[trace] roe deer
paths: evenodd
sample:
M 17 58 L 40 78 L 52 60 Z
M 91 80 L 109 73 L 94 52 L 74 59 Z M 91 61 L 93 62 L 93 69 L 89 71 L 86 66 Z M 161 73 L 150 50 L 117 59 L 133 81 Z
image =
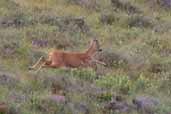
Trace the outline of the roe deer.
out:
M 53 68 L 64 67 L 76 68 L 81 67 L 93 67 L 93 65 L 97 65 L 92 63 L 95 63 L 103 65 L 107 65 L 104 62 L 94 59 L 93 56 L 97 51 L 103 51 L 100 48 L 98 40 L 94 38 L 93 40 L 92 38 L 90 45 L 88 49 L 83 52 L 70 52 L 59 50 L 53 50 L 49 52 L 47 60 L 46 58 L 42 56 L 36 63 L 36 64 L 30 67 L 29 66 L 29 70 L 34 69 L 38 66 L 39 66 L 38 70 L 40 70 L 42 68 L 49 67 Z

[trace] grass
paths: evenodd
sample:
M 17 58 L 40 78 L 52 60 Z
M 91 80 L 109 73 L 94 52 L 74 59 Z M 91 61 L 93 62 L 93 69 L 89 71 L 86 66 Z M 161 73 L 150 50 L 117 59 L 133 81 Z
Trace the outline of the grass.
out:
M 171 44 L 169 24 L 170 22 L 171 16 L 168 10 L 167 10 L 155 2 L 154 7 L 150 8 L 150 4 L 144 0 L 137 1 L 127 0 L 130 3 L 124 2 L 124 4 L 135 6 L 142 11 L 141 13 L 131 14 L 123 8 L 112 6 L 110 1 L 102 0 L 98 1 L 90 6 L 85 3 L 81 4 L 77 3 L 77 0 L 42 0 L 0 0 L 0 70 L 2 74 L 6 74 L 15 79 L 20 80 L 16 83 L 5 83 L 3 86 L 0 79 L 0 102 L 2 101 L 7 102 L 10 107 L 9 111 L 15 109 L 16 114 L 29 114 L 30 112 L 34 114 L 43 114 L 47 113 L 52 114 L 74 114 L 78 113 L 82 114 L 86 113 L 91 114 L 103 114 L 104 103 L 109 102 L 114 92 L 115 93 L 125 95 L 127 100 L 130 100 L 136 96 L 144 95 L 156 97 L 160 100 L 160 105 L 156 107 L 156 114 L 171 113 L 171 103 L 170 99 L 171 93 L 170 77 L 171 59 Z M 117 64 L 109 67 L 98 66 L 97 72 L 93 69 L 89 68 L 77 69 L 65 69 L 61 68 L 57 69 L 43 69 L 37 73 L 33 71 L 28 71 L 28 67 L 36 62 L 41 55 L 46 55 L 51 48 L 55 48 L 63 50 L 81 51 L 85 49 L 88 43 L 92 37 L 97 37 L 102 48 L 108 52 L 115 53 L 116 50 L 120 61 L 123 59 L 127 64 L 123 63 L 122 65 Z M 52 82 L 59 83 L 63 88 L 66 94 L 67 104 L 54 103 L 47 98 L 50 94 Z M 88 26 L 88 31 L 82 31 L 76 23 L 72 22 L 68 24 L 64 21 L 70 20 L 74 17 L 83 17 L 85 24 L 83 27 Z M 13 99 L 8 101 L 10 93 L 14 91 L 26 97 L 27 101 L 17 102 Z M 48 44 L 43 46 L 33 45 L 33 40 L 47 40 Z M 106 14 L 111 22 L 107 23 L 108 20 L 102 20 L 102 14 Z M 104 109 L 111 114 L 116 113 L 120 114 L 120 112 Z M 168 23 L 166 27 L 162 23 Z M 98 75 L 98 72 L 102 72 L 102 75 Z M 140 113 L 135 110 L 135 114 Z M 156 28 L 159 32 L 155 32 Z M 146 25 L 147 22 L 151 25 Z M 113 58 L 108 57 L 113 61 Z M 97 7 L 91 7 L 95 5 Z M 21 96 L 17 94 L 19 98 Z M 119 63 L 116 59 L 115 61 Z

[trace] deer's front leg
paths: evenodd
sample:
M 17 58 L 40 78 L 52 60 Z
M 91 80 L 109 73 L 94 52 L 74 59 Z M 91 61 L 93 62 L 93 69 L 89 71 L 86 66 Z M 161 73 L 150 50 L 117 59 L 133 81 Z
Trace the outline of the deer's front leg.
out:
M 104 62 L 98 60 L 94 58 L 92 58 L 91 61 L 96 63 L 99 64 L 106 66 L 107 64 Z
M 47 67 L 54 68 L 58 66 L 56 64 L 52 64 L 52 62 L 48 60 L 44 60 L 42 64 L 40 66 L 36 71 L 37 72 L 43 68 L 49 68 Z
M 97 60 L 92 60 L 95 62 L 102 65 L 106 66 L 107 64 L 104 62 Z

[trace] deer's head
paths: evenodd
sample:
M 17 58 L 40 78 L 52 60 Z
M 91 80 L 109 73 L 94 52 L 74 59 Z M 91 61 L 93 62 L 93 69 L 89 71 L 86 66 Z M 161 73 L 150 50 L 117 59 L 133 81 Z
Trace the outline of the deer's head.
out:
M 98 41 L 96 38 L 93 38 L 93 42 L 95 46 L 94 45 L 95 50 L 100 52 L 101 51 L 103 50 L 101 49 Z
M 93 38 L 91 41 L 90 45 L 87 51 L 85 52 L 90 56 L 92 56 L 95 52 L 99 52 L 103 50 L 101 49 L 98 41 L 96 38 Z

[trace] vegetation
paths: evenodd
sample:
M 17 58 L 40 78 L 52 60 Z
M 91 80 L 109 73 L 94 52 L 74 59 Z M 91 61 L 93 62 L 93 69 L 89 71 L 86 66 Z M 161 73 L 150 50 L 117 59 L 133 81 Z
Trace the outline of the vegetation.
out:
M 111 101 L 113 95 L 117 94 L 125 97 L 129 104 L 132 104 L 132 100 L 137 96 L 148 96 L 153 97 L 159 100 L 159 104 L 154 106 L 152 113 L 159 114 L 169 114 L 171 111 L 171 56 L 171 17 L 170 12 L 171 4 L 171 0 L 0 0 L 0 114 L 1 112 L 1 102 L 5 102 L 8 106 L 7 112 L 10 114 L 84 114 L 122 114 L 123 112 L 119 110 L 105 108 L 107 104 Z M 97 71 L 91 68 L 87 68 L 67 69 L 63 68 L 55 69 L 43 69 L 38 72 L 28 70 L 28 67 L 36 62 L 40 56 L 47 56 L 48 51 L 53 48 L 72 51 L 82 51 L 87 47 L 89 40 L 94 37 L 98 39 L 103 50 L 103 52 L 96 55 L 98 59 L 107 63 L 106 67 L 98 65 Z M 58 103 L 47 98 L 51 93 L 51 84 L 58 83 L 62 88 L 65 94 L 66 102 Z M 134 109 L 131 112 L 127 111 L 123 113 L 139 114 L 143 113 L 148 114 L 149 112 Z

